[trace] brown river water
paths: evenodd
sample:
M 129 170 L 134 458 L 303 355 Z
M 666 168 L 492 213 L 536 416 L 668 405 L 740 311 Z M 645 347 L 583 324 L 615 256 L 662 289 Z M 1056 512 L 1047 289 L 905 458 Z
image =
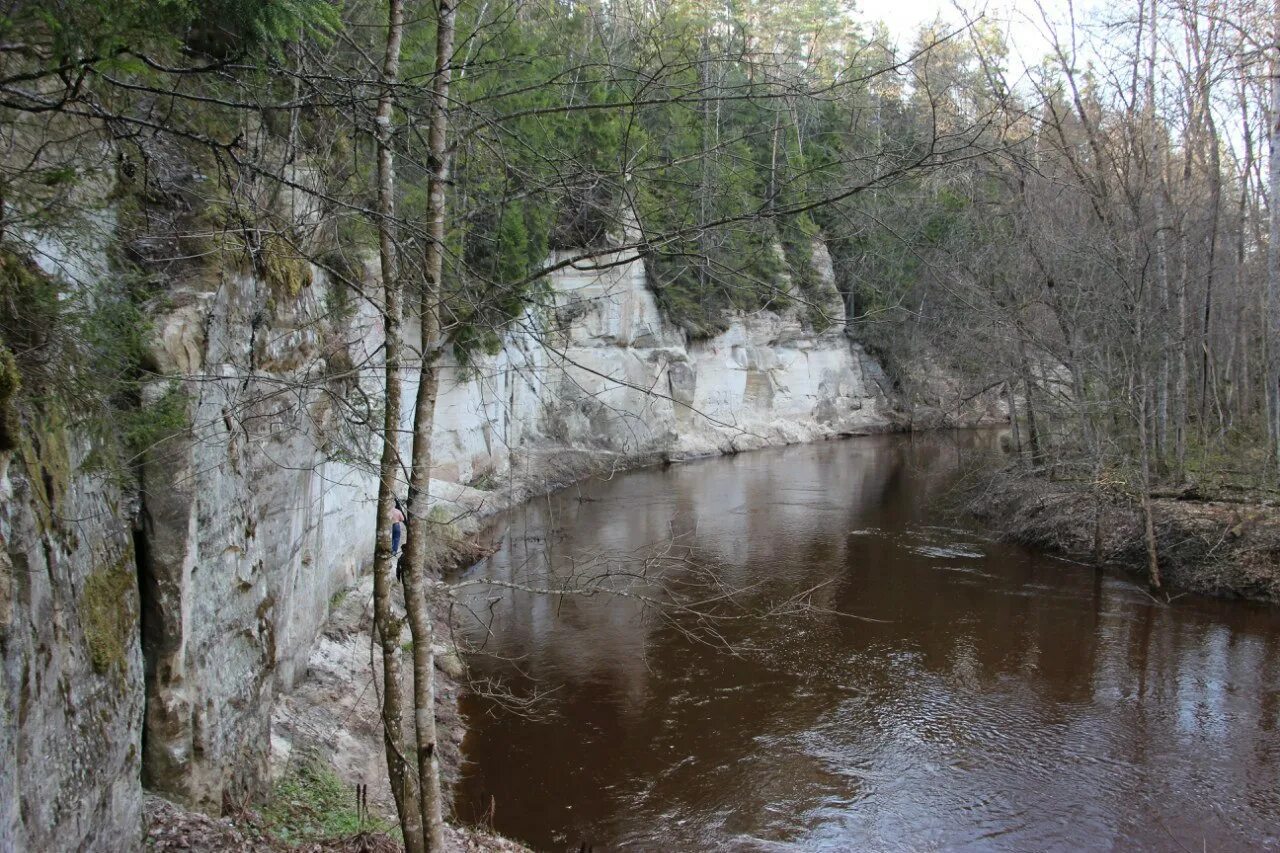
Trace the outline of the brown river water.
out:
M 664 617 L 630 598 L 557 596 L 474 586 L 465 600 L 477 617 L 467 633 L 484 651 L 469 657 L 473 674 L 501 679 L 516 695 L 542 694 L 531 715 L 477 696 L 465 701 L 467 766 L 457 793 L 458 817 L 479 822 L 491 807 L 493 827 L 538 849 L 739 850 L 881 850 L 1280 849 L 1280 609 L 1190 597 L 1159 605 L 1127 578 L 997 542 L 949 510 L 958 477 L 974 458 L 995 457 L 994 432 L 856 438 L 632 472 L 585 483 L 507 514 L 493 534 L 501 549 L 464 575 L 545 587 L 608 566 L 635 572 L 642 556 L 675 556 L 720 579 L 753 614 L 808 589 L 812 611 L 712 624 L 735 654 L 714 646 L 692 615 Z M 650 562 L 650 570 L 677 576 L 694 570 Z

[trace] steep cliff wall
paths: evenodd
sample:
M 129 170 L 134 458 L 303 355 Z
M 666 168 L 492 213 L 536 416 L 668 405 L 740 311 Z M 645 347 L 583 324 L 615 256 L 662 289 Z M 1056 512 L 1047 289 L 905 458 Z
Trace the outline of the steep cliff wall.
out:
M 56 421 L 24 425 L 17 449 L 0 454 L 0 720 L 0 850 L 134 850 L 140 843 L 141 792 L 138 785 L 143 711 L 143 677 L 135 564 L 127 500 L 115 482 L 85 471 L 86 447 Z
M 538 457 L 577 451 L 594 455 L 649 456 L 676 459 L 804 441 L 886 427 L 891 419 L 878 366 L 844 335 L 841 321 L 821 335 L 804 329 L 797 317 L 766 312 L 734 318 L 726 332 L 708 340 L 691 342 L 660 314 L 639 262 L 609 256 L 553 275 L 554 302 L 540 318 L 528 314 L 520 332 L 508 336 L 502 352 L 469 368 L 446 366 L 434 441 L 440 464 L 436 478 L 463 483 L 484 475 L 537 467 Z
M 279 687 L 292 685 L 326 613 L 331 596 L 353 580 L 373 546 L 373 481 L 362 461 L 362 446 L 345 444 L 350 424 L 334 407 L 361 405 L 354 363 L 370 365 L 380 336 L 372 308 L 338 310 L 322 273 L 306 269 L 306 284 L 289 294 L 259 276 L 234 273 L 203 286 L 198 282 L 169 294 L 177 308 L 160 323 L 159 361 L 167 373 L 181 379 L 191 403 L 191 430 L 147 461 L 143 473 L 141 586 L 144 603 L 143 638 L 148 664 L 144 782 L 202 810 L 218 811 L 225 797 L 236 799 L 262 792 L 271 703 Z
M 660 314 L 639 262 L 614 265 L 618 258 L 605 258 L 590 266 L 562 271 L 553 277 L 554 299 L 505 339 L 502 351 L 466 367 L 447 362 L 437 407 L 433 496 L 449 508 L 439 516 L 471 530 L 507 506 L 590 473 L 641 464 L 890 428 L 899 416 L 881 390 L 884 380 L 878 366 L 842 333 L 841 323 L 822 335 L 805 329 L 795 317 L 764 314 L 736 318 L 721 336 L 692 343 Z M 346 597 L 314 647 L 305 681 L 279 701 L 273 720 L 273 763 L 281 769 L 298 749 L 321 748 L 345 780 L 369 783 L 373 801 L 389 811 L 377 704 L 368 686 L 377 674 L 370 669 L 368 624 L 369 578 Z M 445 745 L 446 767 L 454 746 Z
M 155 307 L 153 357 L 164 376 L 145 391 L 152 400 L 180 388 L 187 403 L 186 426 L 145 457 L 138 488 L 89 473 L 73 430 L 59 430 L 61 445 L 13 459 L 0 479 L 0 627 L 3 631 L 5 710 L 0 745 L 17 760 L 0 763 L 0 849 L 127 849 L 136 843 L 141 784 L 211 813 L 265 791 L 273 705 L 306 675 L 308 660 L 335 598 L 364 569 L 373 549 L 380 355 L 383 333 L 375 295 L 345 293 L 318 268 L 295 261 L 283 271 L 237 270 L 174 277 Z M 609 259 L 556 273 L 547 303 L 523 315 L 495 354 L 445 362 L 436 422 L 433 498 L 472 513 L 472 520 L 595 470 L 885 429 L 892 419 L 875 365 L 840 329 L 815 335 L 793 317 L 765 313 L 735 318 L 725 334 L 692 343 L 660 314 L 638 260 Z
M 163 326 L 164 359 L 171 374 L 184 376 L 193 400 L 193 429 L 180 451 L 148 467 L 145 476 L 144 640 L 149 666 L 145 767 L 147 784 L 205 810 L 262 789 L 273 698 L 297 683 L 334 593 L 350 583 L 372 552 L 375 449 L 351 422 L 377 393 L 381 325 L 371 302 L 338 313 L 324 275 L 312 269 L 308 286 L 286 299 L 252 276 L 227 277 L 211 290 L 187 294 Z M 483 514 L 601 467 L 726 452 L 884 428 L 890 420 L 874 365 L 840 330 L 808 334 L 796 319 L 770 314 L 737 318 L 722 336 L 692 344 L 661 315 L 645 283 L 642 263 L 611 258 L 553 275 L 553 303 L 526 314 L 497 354 L 444 363 L 434 438 L 433 496 Z

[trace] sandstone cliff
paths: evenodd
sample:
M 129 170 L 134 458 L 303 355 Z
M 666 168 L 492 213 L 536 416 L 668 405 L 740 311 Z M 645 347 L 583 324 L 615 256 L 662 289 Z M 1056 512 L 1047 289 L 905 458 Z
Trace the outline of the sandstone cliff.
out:
M 353 583 L 372 555 L 376 488 L 370 425 L 376 421 L 382 331 L 375 299 L 339 291 L 321 269 L 307 266 L 282 277 L 231 271 L 179 280 L 156 306 L 154 357 L 166 377 L 148 392 L 156 398 L 179 382 L 187 407 L 187 427 L 146 458 L 137 490 L 88 473 L 73 428 L 50 427 L 51 446 L 15 454 L 0 478 L 0 628 L 3 644 L 5 713 L 0 740 L 11 760 L 0 769 L 6 811 L 0 815 L 0 848 L 116 850 L 138 844 L 142 786 L 211 813 L 264 792 L 268 779 L 272 708 L 300 682 L 336 594 Z M 735 317 L 724 334 L 694 343 L 660 314 L 637 259 L 607 257 L 553 274 L 549 294 L 505 335 L 499 352 L 445 365 L 436 422 L 433 494 L 452 520 L 463 509 L 472 524 L 506 505 L 597 470 L 887 429 L 894 423 L 878 366 L 836 324 L 817 334 L 795 317 L 766 313 Z

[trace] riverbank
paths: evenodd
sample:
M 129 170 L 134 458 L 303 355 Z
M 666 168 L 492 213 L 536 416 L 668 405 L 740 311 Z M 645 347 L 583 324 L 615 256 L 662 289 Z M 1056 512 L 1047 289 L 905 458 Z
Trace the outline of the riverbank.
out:
M 150 795 L 147 805 L 147 850 L 175 850 L 334 853 L 393 853 L 404 849 L 395 834 L 396 814 L 386 774 L 379 699 L 383 686 L 372 626 L 372 575 L 363 575 L 355 586 L 333 597 L 330 618 L 312 653 L 304 681 L 278 703 L 273 714 L 271 751 L 272 797 L 260 808 L 228 809 L 228 816 L 216 820 Z M 458 708 L 466 679 L 463 663 L 452 637 L 451 599 L 442 594 L 434 603 L 436 626 L 446 626 L 436 645 L 436 711 L 440 765 L 448 810 L 462 766 L 461 744 L 466 730 Z M 446 825 L 446 850 L 450 853 L 530 853 L 525 846 L 480 828 Z M 474 538 L 452 531 L 428 556 L 433 572 L 442 573 L 480 557 Z M 402 685 L 405 707 L 412 707 L 412 680 L 406 676 Z M 356 809 L 356 786 L 365 786 L 363 815 Z M 403 618 L 403 598 L 397 584 L 392 605 Z
M 276 703 L 272 720 L 271 768 L 276 787 L 309 763 L 316 764 L 348 786 L 368 785 L 368 804 L 374 816 L 394 824 L 394 805 L 386 776 L 379 698 L 382 687 L 372 627 L 372 575 L 365 574 L 330 602 L 330 616 L 310 655 L 304 680 Z M 525 459 L 504 481 L 488 483 L 486 488 L 434 481 L 429 571 L 440 578 L 485 556 L 484 536 L 497 514 L 594 477 L 609 477 L 625 471 L 701 458 L 697 456 L 673 458 L 663 454 L 616 454 L 592 450 L 567 450 Z M 441 771 L 449 807 L 461 772 L 465 723 L 459 712 L 459 699 L 469 688 L 465 664 L 452 633 L 458 618 L 447 592 L 435 601 L 436 625 L 445 629 L 437 642 L 437 717 Z M 454 827 L 474 842 L 500 845 L 465 849 L 508 851 L 526 850 L 516 843 L 468 828 Z M 393 605 L 403 613 L 402 590 L 396 585 Z M 866 428 L 865 434 L 895 431 L 893 426 Z M 710 456 L 739 452 L 728 443 Z M 406 707 L 411 707 L 410 679 L 404 685 Z
M 150 853 L 176 853 L 180 851 L 200 851 L 204 853 L 397 853 L 403 849 L 397 838 L 382 829 L 359 828 L 319 840 L 292 839 L 261 812 L 245 809 L 234 815 L 217 818 L 185 809 L 158 796 L 148 794 L 144 800 L 144 847 Z M 502 837 L 468 828 L 446 827 L 447 853 L 528 853 L 528 848 Z M 300 808 L 296 816 L 299 821 L 312 820 L 322 816 L 304 813 Z
M 1201 499 L 1193 492 L 1151 498 L 1160 567 L 1166 591 L 1280 603 L 1280 508 L 1264 504 Z M 1002 538 L 1083 562 L 1113 567 L 1145 579 L 1147 562 L 1140 508 L 1136 500 L 1115 494 L 1099 500 L 1082 484 L 1053 481 L 1008 469 L 983 477 L 969 495 L 968 510 Z
M 378 667 L 374 666 L 372 626 L 372 576 L 365 575 L 331 602 L 331 615 L 312 652 L 303 681 L 277 702 L 272 721 L 272 777 L 282 780 L 299 762 L 299 756 L 317 757 L 347 785 L 368 784 L 370 808 L 391 820 L 395 811 L 387 781 L 378 698 L 381 687 Z M 595 448 L 565 449 L 515 458 L 506 478 L 470 485 L 432 481 L 433 506 L 430 534 L 434 545 L 428 563 L 433 576 L 444 576 L 485 556 L 484 534 L 498 514 L 593 477 L 610 477 L 625 471 L 790 444 L 809 443 L 774 434 L 764 445 L 729 439 L 712 451 L 698 454 L 612 453 Z M 460 775 L 465 724 L 458 711 L 459 698 L 469 688 L 465 665 L 452 634 L 451 600 L 444 596 L 437 603 L 436 625 L 449 629 L 437 642 L 437 709 L 442 773 L 449 798 Z M 908 431 L 909 420 L 896 411 L 893 417 L 857 431 L 861 435 Z M 966 426 L 988 425 L 997 418 L 983 409 L 968 414 Z M 851 434 L 831 434 L 825 440 L 845 439 Z M 396 606 L 402 608 L 397 587 Z
M 272 750 L 273 796 L 262 806 L 228 804 L 221 819 L 190 810 L 150 793 L 144 802 L 145 850 L 156 852 L 196 850 L 211 853 L 396 853 L 404 849 L 396 833 L 394 805 L 386 778 L 379 704 L 381 681 L 373 661 L 374 638 L 371 633 L 372 575 L 368 575 L 333 602 L 333 615 L 312 657 L 306 681 L 277 706 L 273 721 Z M 461 744 L 465 730 L 458 708 L 464 676 L 461 661 L 447 635 L 437 649 L 436 693 L 441 770 L 450 800 L 462 765 Z M 480 828 L 446 825 L 446 853 L 531 853 L 525 846 Z M 453 565 L 476 555 L 467 543 L 458 542 L 434 555 L 439 566 Z M 362 814 L 356 804 L 356 785 L 366 785 L 366 807 Z M 446 603 L 437 606 L 437 624 L 449 624 Z M 405 702 L 411 702 L 411 683 L 405 683 Z M 403 600 L 397 595 L 396 606 L 403 612 Z
M 491 678 L 541 700 L 538 719 L 468 699 L 465 777 L 457 792 L 458 816 L 471 820 L 494 797 L 497 830 L 542 850 L 576 849 L 581 843 L 648 850 L 697 850 L 772 845 L 801 849 L 961 848 L 998 837 L 1014 849 L 1163 848 L 1171 841 L 1235 850 L 1264 845 L 1275 816 L 1266 810 L 1232 810 L 1243 780 L 1274 780 L 1274 727 L 1264 699 L 1275 690 L 1276 673 L 1266 668 L 1279 643 L 1271 607 L 1187 595 L 1170 605 L 1115 573 L 1070 565 L 1040 550 L 994 540 L 955 515 L 955 492 L 971 470 L 1000 460 L 998 431 L 872 437 L 728 457 L 592 480 L 504 516 L 498 551 L 471 571 L 460 603 L 490 617 L 464 635 L 486 651 L 468 659 L 473 679 Z M 482 584 L 572 577 L 592 554 L 619 566 L 666 551 L 669 540 L 718 573 L 743 613 L 769 614 L 717 625 L 723 642 L 702 644 L 681 630 L 698 620 L 647 618 L 640 604 L 599 596 L 550 602 L 533 592 L 498 593 Z M 796 594 L 818 609 L 814 613 L 778 612 Z M 1049 791 L 1032 803 L 1007 797 L 1010 790 Z
M 278 703 L 273 716 L 272 773 L 275 784 L 275 802 L 313 768 L 334 779 L 346 790 L 365 785 L 368 810 L 381 825 L 389 827 L 395 824 L 395 809 L 386 775 L 380 704 L 383 686 L 376 643 L 372 630 L 372 576 L 366 576 L 334 602 L 333 615 L 313 652 L 305 681 Z M 436 644 L 436 711 L 439 759 L 447 810 L 451 809 L 454 786 L 461 774 L 462 759 L 461 746 L 466 728 L 459 712 L 459 699 L 467 687 L 464 665 L 452 637 L 451 599 L 444 593 L 435 602 L 435 624 L 441 629 Z M 470 539 L 453 542 L 433 555 L 433 565 L 444 570 L 477 556 Z M 458 849 L 517 851 L 526 849 L 507 840 L 494 838 L 491 845 Z M 458 826 L 452 829 L 477 843 L 489 843 L 487 834 Z M 412 708 L 412 683 L 407 666 L 402 686 L 404 707 Z M 403 601 L 398 588 L 392 605 L 403 615 Z M 411 739 L 411 715 L 406 724 L 406 739 Z M 406 635 L 404 647 L 406 655 L 411 647 Z

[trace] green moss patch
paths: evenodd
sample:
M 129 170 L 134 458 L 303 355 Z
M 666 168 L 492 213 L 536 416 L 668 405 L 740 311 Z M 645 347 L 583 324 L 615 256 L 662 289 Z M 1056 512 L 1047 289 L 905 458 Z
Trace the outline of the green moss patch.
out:
M 305 287 L 310 287 L 313 282 L 313 276 L 310 264 L 285 239 L 272 235 L 263 239 L 259 260 L 260 271 L 276 297 L 280 299 L 296 299 Z
M 21 379 L 16 360 L 9 349 L 0 342 L 0 452 L 11 451 L 17 446 L 17 420 L 15 406 L 15 398 L 21 386 Z
M 96 571 L 86 579 L 79 606 L 81 621 L 91 661 L 96 672 L 102 675 L 112 671 L 123 672 L 127 667 L 127 650 L 135 629 L 136 617 L 133 602 L 135 579 L 129 568 L 130 555 L 126 553 L 115 566 Z
M 72 479 L 72 466 L 66 431 L 61 413 L 54 407 L 50 406 L 38 412 L 39 427 L 35 418 L 21 418 L 22 428 L 13 434 L 16 440 L 17 453 L 37 501 L 36 506 L 42 530 L 49 532 L 59 529 L 58 507 Z

